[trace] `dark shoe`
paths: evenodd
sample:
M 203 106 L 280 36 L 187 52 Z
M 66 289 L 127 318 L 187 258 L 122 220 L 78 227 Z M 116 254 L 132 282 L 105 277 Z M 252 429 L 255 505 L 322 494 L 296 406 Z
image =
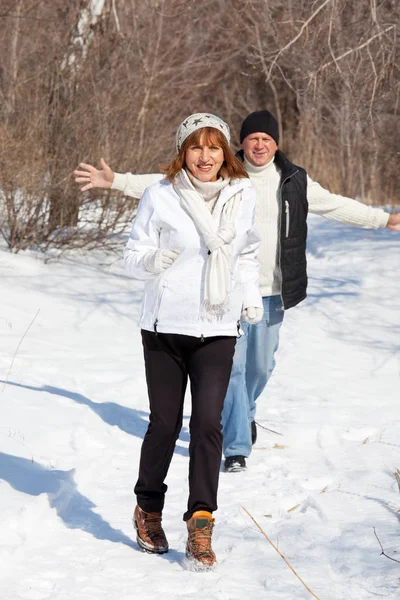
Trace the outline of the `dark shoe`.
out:
M 150 553 L 155 553 L 162 554 L 168 552 L 168 543 L 163 529 L 161 524 L 162 518 L 161 513 L 153 512 L 145 512 L 138 506 L 136 506 L 133 518 L 133 523 L 137 533 L 137 542 L 141 548 Z
M 252 445 L 254 445 L 256 443 L 257 439 L 257 430 L 256 423 L 257 422 L 253 421 L 251 423 L 251 433 Z
M 201 570 L 207 570 L 212 569 L 216 561 L 216 556 L 212 549 L 211 544 L 212 531 L 214 524 L 214 520 L 211 513 L 207 511 L 196 511 L 187 522 L 188 538 L 186 549 L 186 557 L 193 562 L 196 569 Z
M 232 456 L 226 458 L 224 464 L 224 471 L 227 472 L 235 472 L 242 471 L 246 470 L 246 458 L 243 456 Z

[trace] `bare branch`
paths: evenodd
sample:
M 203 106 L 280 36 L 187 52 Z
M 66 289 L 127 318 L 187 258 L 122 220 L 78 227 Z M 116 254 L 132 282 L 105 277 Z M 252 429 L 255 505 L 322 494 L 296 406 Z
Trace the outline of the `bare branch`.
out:
M 385 553 L 383 547 L 377 534 L 375 528 L 373 529 L 374 533 L 377 540 L 381 548 L 381 555 L 383 555 L 389 559 L 395 562 L 400 564 L 400 561 L 389 556 Z
M 280 56 L 298 40 L 302 35 L 304 31 L 308 26 L 315 18 L 324 7 L 333 0 L 325 0 L 307 20 L 302 26 L 298 34 L 276 54 L 269 68 L 267 76 L 267 81 L 271 75 L 273 68 L 277 62 Z
M 121 30 L 119 19 L 116 7 L 115 0 L 112 0 L 112 9 L 117 30 L 119 35 L 122 35 Z
M 368 40 L 359 46 L 355 48 L 349 50 L 342 54 L 341 56 L 337 57 L 333 60 L 326 63 L 319 68 L 316 72 L 317 73 L 324 70 L 334 63 L 337 64 L 339 61 L 353 53 L 366 47 L 375 39 L 382 36 L 384 34 L 393 29 L 395 29 L 395 25 L 391 25 L 391 26 L 368 39 Z

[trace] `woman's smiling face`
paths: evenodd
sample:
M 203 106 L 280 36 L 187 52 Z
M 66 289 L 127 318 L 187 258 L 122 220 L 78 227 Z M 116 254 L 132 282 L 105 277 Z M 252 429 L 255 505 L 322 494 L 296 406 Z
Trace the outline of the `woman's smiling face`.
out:
M 215 143 L 206 139 L 206 136 L 202 135 L 198 143 L 191 145 L 186 149 L 185 156 L 185 163 L 187 168 L 196 179 L 205 182 L 217 181 L 218 174 L 224 162 L 224 153 L 222 147 Z

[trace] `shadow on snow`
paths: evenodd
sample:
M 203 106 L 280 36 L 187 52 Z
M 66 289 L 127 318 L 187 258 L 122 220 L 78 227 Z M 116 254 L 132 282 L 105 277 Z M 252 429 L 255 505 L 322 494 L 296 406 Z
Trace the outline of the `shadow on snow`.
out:
M 125 433 L 138 437 L 142 440 L 147 430 L 148 422 L 148 412 L 126 407 L 113 402 L 94 402 L 81 394 L 69 391 L 61 388 L 46 385 L 40 386 L 31 386 L 8 381 L 6 386 L 13 386 L 39 392 L 43 392 L 62 397 L 72 400 L 78 404 L 85 405 L 98 415 L 104 422 L 111 426 L 115 426 Z M 188 449 L 177 445 L 174 452 L 183 456 L 188 456 Z M 189 441 L 189 436 L 187 431 L 182 431 L 179 439 L 185 441 Z M 1 379 L 0 383 L 5 383 Z
M 74 477 L 75 469 L 67 471 L 49 469 L 28 459 L 6 454 L 0 452 L 0 479 L 6 481 L 17 491 L 34 496 L 38 496 L 42 494 L 47 494 L 50 507 L 55 509 L 58 516 L 69 529 L 80 529 L 100 540 L 105 540 L 115 543 L 121 543 L 135 548 L 134 542 L 121 531 L 113 528 L 99 515 L 92 510 L 96 505 L 79 492 Z

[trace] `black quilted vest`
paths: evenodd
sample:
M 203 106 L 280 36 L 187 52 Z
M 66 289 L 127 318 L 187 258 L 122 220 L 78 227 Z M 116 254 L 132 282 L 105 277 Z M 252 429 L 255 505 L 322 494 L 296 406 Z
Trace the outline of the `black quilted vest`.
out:
M 281 179 L 278 193 L 279 209 L 278 236 L 278 263 L 282 276 L 282 286 L 281 293 L 284 309 L 288 309 L 295 306 L 306 298 L 307 280 L 306 248 L 308 207 L 307 194 L 307 176 L 305 170 L 291 163 L 279 149 L 275 156 L 275 162 L 281 173 Z M 243 161 L 243 150 L 237 153 L 238 159 Z

